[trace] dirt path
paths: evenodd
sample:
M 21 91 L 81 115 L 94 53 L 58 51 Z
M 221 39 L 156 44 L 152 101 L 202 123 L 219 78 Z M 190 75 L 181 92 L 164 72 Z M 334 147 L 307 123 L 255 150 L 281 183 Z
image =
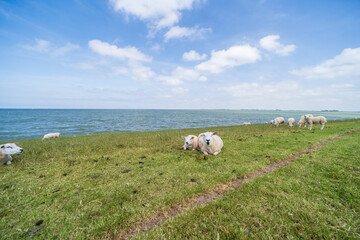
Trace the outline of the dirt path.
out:
M 159 213 L 153 218 L 146 222 L 141 223 L 133 229 L 123 235 L 118 236 L 116 239 L 130 239 L 136 236 L 139 232 L 143 232 L 153 228 L 161 225 L 165 221 L 171 218 L 173 218 L 183 213 L 196 207 L 204 206 L 222 197 L 230 190 L 235 190 L 241 187 L 241 186 L 255 178 L 268 174 L 277 169 L 287 165 L 300 157 L 310 153 L 315 150 L 328 143 L 339 139 L 351 134 L 359 130 L 360 128 L 355 129 L 335 137 L 319 142 L 304 150 L 290 156 L 283 161 L 279 163 L 269 165 L 255 172 L 248 174 L 244 178 L 233 181 L 226 184 L 219 185 L 214 189 L 208 193 L 196 196 L 183 204 L 173 208 L 166 212 Z

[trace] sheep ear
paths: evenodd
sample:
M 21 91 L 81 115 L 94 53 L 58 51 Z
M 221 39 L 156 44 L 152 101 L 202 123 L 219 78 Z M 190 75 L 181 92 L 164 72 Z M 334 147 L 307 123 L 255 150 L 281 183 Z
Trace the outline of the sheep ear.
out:
M 217 132 L 213 132 L 212 135 L 217 135 L 218 132 L 216 131 Z
M 199 136 L 204 137 L 205 137 L 205 134 L 204 133 Z
M 185 139 L 184 135 L 183 137 L 182 135 L 181 138 Z
M 196 137 L 191 137 L 191 139 L 194 139 Z

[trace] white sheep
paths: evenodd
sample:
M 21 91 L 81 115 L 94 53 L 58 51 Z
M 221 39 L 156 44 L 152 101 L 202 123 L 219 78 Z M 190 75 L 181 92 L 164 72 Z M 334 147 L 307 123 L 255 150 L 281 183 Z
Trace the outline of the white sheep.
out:
M 280 124 L 285 123 L 285 119 L 282 117 L 279 117 L 275 118 L 275 119 L 271 121 L 271 124 L 277 127 L 279 127 Z
M 249 122 L 244 122 L 243 125 L 251 125 L 251 123 Z
M 221 152 L 222 146 L 223 148 L 223 143 L 222 139 L 218 136 L 217 137 L 217 132 L 206 132 L 199 135 L 199 146 L 201 151 L 206 155 L 211 154 L 216 155 Z
M 47 133 L 49 134 L 45 134 L 42 139 L 42 140 L 46 139 L 55 138 L 59 138 L 60 137 L 60 133 Z
M 181 136 L 185 141 L 183 148 L 185 151 L 186 149 L 197 150 L 199 148 L 198 145 L 198 137 L 194 135 L 188 135 L 187 137 Z
M 305 116 L 305 119 L 308 124 L 308 129 L 310 130 L 312 129 L 312 125 L 315 124 L 321 124 L 321 129 L 322 131 L 324 127 L 326 122 L 327 122 L 327 119 L 326 118 L 322 116 L 314 117 Z
M 293 127 L 295 124 L 295 119 L 294 118 L 290 118 L 287 120 L 288 126 Z
M 0 145 L 0 165 L 6 164 L 7 165 L 11 164 L 12 158 L 10 155 L 11 154 L 18 154 L 23 152 L 23 149 L 19 147 L 14 143 L 5 143 L 7 144 Z
M 298 127 L 300 127 L 302 126 L 303 123 L 305 128 L 306 127 L 307 123 L 306 124 L 305 116 L 312 117 L 314 116 L 311 114 L 305 114 L 307 115 L 302 115 L 298 123 Z

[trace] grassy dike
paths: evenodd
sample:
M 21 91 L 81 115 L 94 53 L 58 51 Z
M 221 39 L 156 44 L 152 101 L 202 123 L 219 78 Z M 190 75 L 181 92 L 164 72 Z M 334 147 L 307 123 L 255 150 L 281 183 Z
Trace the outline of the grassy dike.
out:
M 138 234 L 137 239 L 360 239 L 360 130 L 350 135 L 325 145 L 314 152 L 298 159 L 294 162 L 269 174 L 255 179 L 236 191 L 232 191 L 222 198 L 204 207 L 195 209 L 179 216 L 174 221 L 168 221 L 160 227 Z
M 220 184 L 235 180 L 270 164 L 278 162 L 293 154 L 303 150 L 316 143 L 360 127 L 360 120 L 348 120 L 344 121 L 329 121 L 322 132 L 317 125 L 312 131 L 284 126 L 277 128 L 262 124 L 257 125 L 131 133 L 120 133 L 52 139 L 47 141 L 35 140 L 20 140 L 17 144 L 25 149 L 23 155 L 14 155 L 13 165 L 0 166 L 0 239 L 17 239 L 31 236 L 40 239 L 61 239 L 68 238 L 77 239 L 112 238 L 126 233 L 140 224 L 187 201 L 197 195 L 208 192 Z M 262 211 L 263 215 L 252 225 L 252 221 L 247 221 L 248 225 L 239 227 L 240 220 L 235 221 L 231 210 L 228 219 L 220 221 L 213 231 L 216 215 L 196 215 L 200 210 L 184 215 L 190 218 L 172 226 L 169 222 L 163 227 L 148 232 L 141 236 L 152 238 L 195 237 L 203 238 L 210 237 L 215 238 L 219 235 L 225 237 L 240 236 L 269 236 L 277 239 L 280 228 L 284 231 L 292 226 L 288 219 L 276 218 L 278 212 L 264 210 L 263 204 L 254 202 L 253 212 Z M 217 130 L 224 141 L 224 148 L 219 155 L 205 157 L 201 152 L 180 150 L 184 142 L 179 136 Z M 359 159 L 359 155 L 338 140 L 330 144 L 330 151 L 324 151 L 324 156 L 334 160 L 332 152 L 338 153 L 340 157 L 355 159 L 343 169 L 339 166 L 338 179 L 352 169 L 357 181 L 349 201 L 353 202 L 352 212 L 359 213 Z M 272 185 L 265 183 L 252 190 L 248 190 L 248 194 L 264 199 L 273 193 L 273 201 L 280 206 L 302 205 L 307 203 L 295 201 L 291 204 L 284 193 L 278 198 Z M 240 205 L 246 207 L 249 199 L 241 197 L 233 197 L 233 192 L 228 200 L 215 201 L 218 205 L 222 202 L 236 214 Z M 283 184 L 289 188 L 296 188 L 302 179 L 290 171 L 274 185 L 279 187 Z M 324 192 L 305 190 L 305 198 L 321 199 L 325 197 Z M 298 225 L 300 230 L 314 224 L 313 220 L 304 213 L 305 217 Z M 359 148 L 359 133 L 346 137 L 354 148 L 354 144 Z M 334 206 L 325 200 L 320 207 L 324 213 Z M 268 221 L 269 227 L 257 235 L 257 224 L 261 225 Z M 188 226 L 182 230 L 178 226 L 186 225 L 187 220 L 205 229 Z M 340 212 L 339 219 L 345 223 L 348 215 Z M 275 220 L 280 221 L 279 227 L 270 228 Z M 320 166 L 312 174 L 317 177 L 317 170 L 321 175 Z M 202 221 L 214 222 L 210 225 L 202 224 Z M 209 236 L 203 233 L 204 229 L 209 230 Z M 249 213 L 248 219 L 252 219 L 253 213 Z M 43 224 L 36 225 L 41 219 Z M 253 180 L 257 183 L 265 180 Z M 358 217 L 352 220 L 359 221 Z

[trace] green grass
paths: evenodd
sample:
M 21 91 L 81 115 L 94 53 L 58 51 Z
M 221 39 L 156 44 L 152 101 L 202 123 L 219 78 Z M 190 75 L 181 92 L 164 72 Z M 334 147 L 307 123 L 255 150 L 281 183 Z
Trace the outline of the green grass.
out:
M 17 239 L 25 237 L 36 228 L 35 223 L 43 219 L 42 228 L 33 235 L 40 239 L 56 239 L 73 238 L 78 239 L 111 238 L 127 232 L 139 223 L 155 217 L 160 213 L 180 204 L 199 194 L 208 192 L 219 184 L 229 182 L 246 175 L 272 163 L 278 162 L 290 155 L 305 149 L 315 143 L 341 134 L 360 126 L 360 120 L 349 120 L 345 121 L 329 121 L 322 132 L 317 125 L 312 131 L 284 126 L 277 128 L 263 124 L 257 125 L 162 131 L 152 132 L 107 134 L 45 140 L 20 140 L 17 144 L 25 149 L 23 154 L 13 156 L 14 160 L 12 165 L 0 167 L 0 239 Z M 217 130 L 224 142 L 224 148 L 218 156 L 209 156 L 205 159 L 202 153 L 195 151 L 184 151 L 180 149 L 184 142 L 179 136 Z M 256 225 L 246 232 L 249 227 L 226 221 L 220 223 L 218 231 L 209 231 L 211 238 L 218 235 L 231 237 L 243 235 L 227 235 L 225 230 L 232 226 L 236 234 L 243 228 L 246 234 L 256 234 L 257 229 Z M 169 230 L 178 228 L 168 225 L 170 229 L 162 228 L 148 232 L 150 237 L 164 234 L 170 236 L 204 236 L 202 230 L 194 228 L 193 233 L 183 230 L 182 234 Z M 272 186 L 264 185 L 254 192 L 262 196 L 263 192 L 271 195 L 273 191 L 265 192 Z M 190 216 L 191 221 L 202 227 L 201 219 L 207 217 Z M 246 198 L 240 197 L 234 206 L 229 203 L 229 207 L 244 206 Z M 270 211 L 260 222 L 271 222 L 274 214 Z M 278 229 L 269 229 L 270 237 L 277 238 Z M 288 206 L 288 202 L 274 198 L 274 202 Z M 283 180 L 278 180 L 279 184 L 288 182 L 285 175 Z M 121 172 L 127 169 L 133 169 L 127 173 Z M 205 229 L 214 226 L 204 224 Z M 308 196 L 316 195 L 311 191 Z M 284 222 L 284 227 L 290 227 Z M 315 196 L 321 197 L 323 193 Z M 253 235 L 260 237 L 266 235 Z
M 159 227 L 138 235 L 138 239 L 268 239 L 360 239 L 360 131 L 351 135 L 327 144 L 311 154 L 300 158 L 288 165 L 269 174 L 258 178 L 246 184 L 237 191 L 232 191 L 222 198 L 204 207 L 191 210 L 179 216 L 174 221 L 169 221 Z

